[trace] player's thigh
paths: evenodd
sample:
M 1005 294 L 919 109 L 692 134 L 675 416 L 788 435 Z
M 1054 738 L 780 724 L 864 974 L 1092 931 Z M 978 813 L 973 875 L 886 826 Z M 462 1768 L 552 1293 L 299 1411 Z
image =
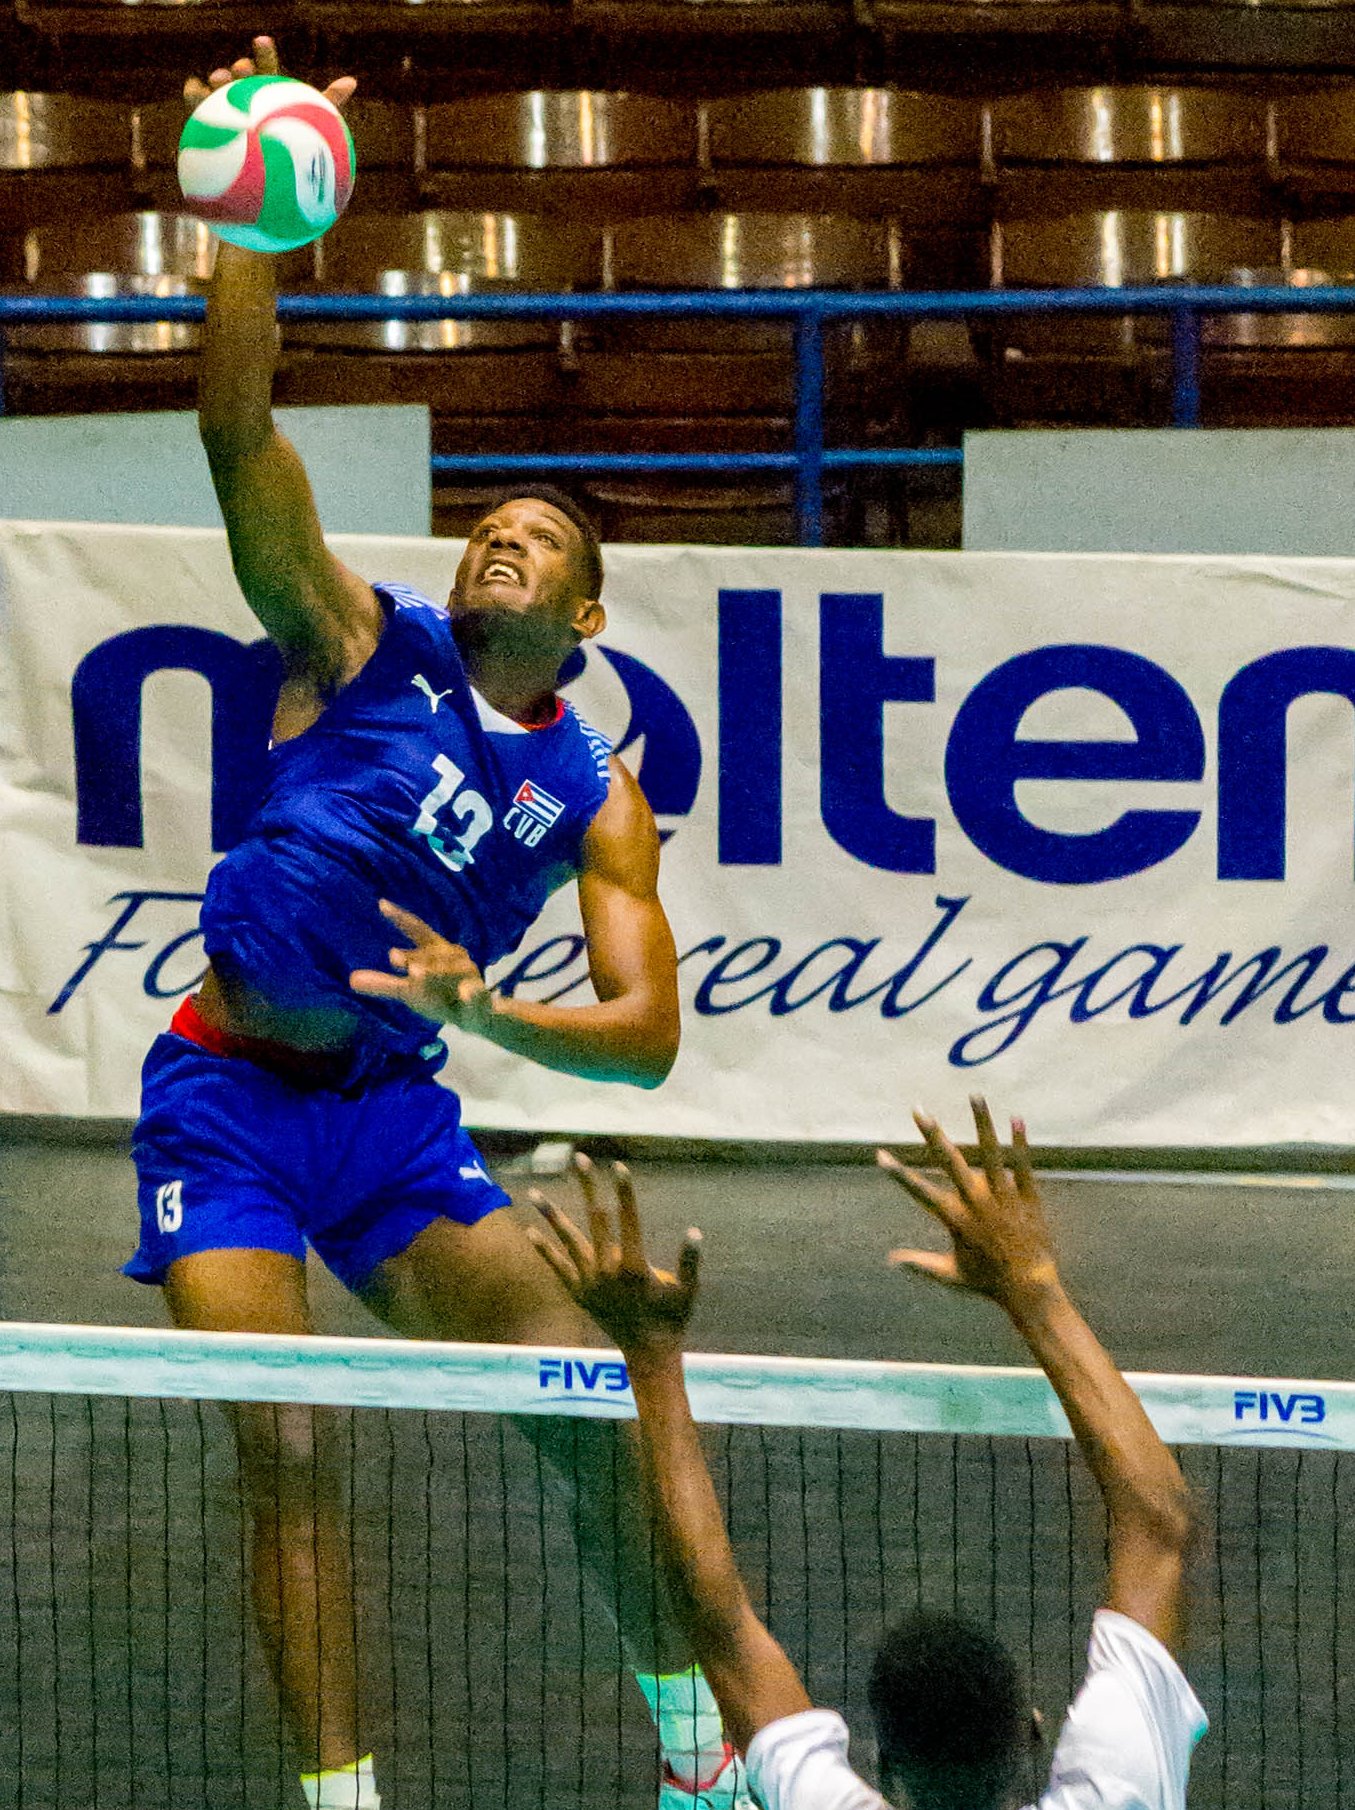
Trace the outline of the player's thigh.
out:
M 268 1249 L 228 1248 L 193 1253 L 175 1260 L 166 1273 L 163 1290 L 175 1327 L 193 1330 L 308 1335 L 314 1330 L 308 1303 L 304 1263 L 286 1254 Z M 245 1479 L 254 1497 L 305 1497 L 328 1493 L 331 1441 L 326 1434 L 330 1412 L 304 1405 L 241 1401 L 223 1405 L 234 1430 Z
M 245 1331 L 306 1335 L 314 1331 L 308 1303 L 304 1263 L 291 1255 L 271 1249 L 221 1248 L 190 1253 L 171 1261 L 164 1278 L 165 1299 L 174 1323 L 177 1328 L 206 1331 Z
M 467 1226 L 442 1217 L 428 1224 L 403 1251 L 381 1264 L 361 1292 L 364 1303 L 404 1337 L 573 1346 L 600 1343 L 594 1325 L 569 1296 L 529 1239 L 512 1209 L 503 1208 Z

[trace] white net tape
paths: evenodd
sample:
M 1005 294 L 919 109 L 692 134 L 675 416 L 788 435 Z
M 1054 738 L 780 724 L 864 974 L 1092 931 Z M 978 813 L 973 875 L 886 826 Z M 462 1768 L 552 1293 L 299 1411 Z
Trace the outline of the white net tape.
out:
M 622 1419 L 635 1413 L 623 1366 L 616 1352 L 317 1336 L 307 1337 L 0 1323 L 0 1392 L 259 1401 L 517 1414 L 546 1413 Z M 697 1420 L 709 1423 L 1043 1438 L 1069 1436 L 1068 1424 L 1041 1372 L 1031 1369 L 693 1353 L 685 1361 Z M 1129 1376 L 1163 1438 L 1173 1444 L 1355 1449 L 1355 1383 L 1146 1373 Z

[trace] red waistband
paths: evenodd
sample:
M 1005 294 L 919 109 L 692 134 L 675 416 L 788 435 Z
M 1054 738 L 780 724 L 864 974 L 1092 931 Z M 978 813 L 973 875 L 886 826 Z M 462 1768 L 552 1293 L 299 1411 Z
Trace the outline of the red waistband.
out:
M 206 1021 L 197 1009 L 195 998 L 190 995 L 181 1002 L 170 1023 L 169 1030 L 215 1055 L 247 1060 L 288 1080 L 323 1084 L 337 1082 L 347 1074 L 350 1066 L 348 1052 L 305 1051 L 286 1044 L 227 1031 Z

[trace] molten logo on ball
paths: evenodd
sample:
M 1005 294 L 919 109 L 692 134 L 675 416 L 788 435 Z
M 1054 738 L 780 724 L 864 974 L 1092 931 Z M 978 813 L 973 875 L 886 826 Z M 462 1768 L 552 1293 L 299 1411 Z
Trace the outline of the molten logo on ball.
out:
M 208 222 L 221 237 L 253 250 L 279 253 L 310 243 L 330 228 L 350 197 L 356 167 L 352 139 L 336 107 L 314 88 L 286 77 L 264 75 L 238 79 L 214 91 L 194 110 L 181 135 L 178 159 L 179 183 L 193 213 Z

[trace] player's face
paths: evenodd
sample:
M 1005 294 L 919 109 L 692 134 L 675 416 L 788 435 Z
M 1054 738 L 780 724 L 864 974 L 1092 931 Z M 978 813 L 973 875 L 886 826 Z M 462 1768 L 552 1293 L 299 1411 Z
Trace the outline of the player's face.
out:
M 588 602 L 582 575 L 583 540 L 578 528 L 564 514 L 545 502 L 523 497 L 505 504 L 478 523 L 472 531 L 456 575 L 450 605 L 453 615 L 494 612 L 518 615 L 546 615 L 577 633 L 575 618 Z

